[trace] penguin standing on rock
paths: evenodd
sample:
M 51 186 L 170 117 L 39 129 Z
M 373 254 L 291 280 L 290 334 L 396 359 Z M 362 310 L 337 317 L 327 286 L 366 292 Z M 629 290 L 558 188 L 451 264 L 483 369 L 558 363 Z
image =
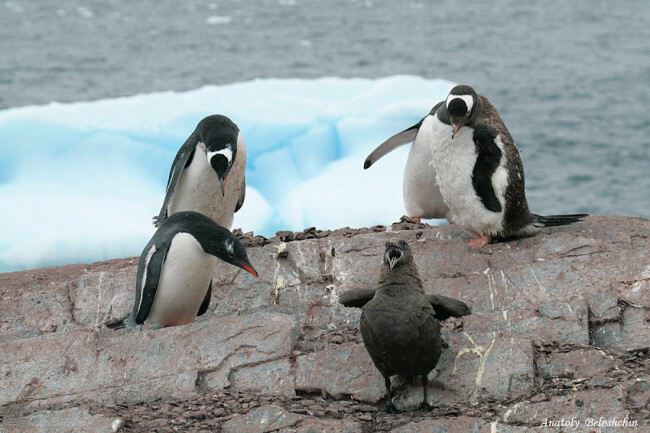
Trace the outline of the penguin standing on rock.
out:
M 431 128 L 432 118 L 442 103 L 442 101 L 432 108 L 429 114 L 422 119 L 416 124 L 394 135 L 384 142 L 368 155 L 364 163 L 364 169 L 368 169 L 378 160 L 388 153 L 400 146 L 412 142 L 404 172 L 403 189 L 403 200 L 406 212 L 406 221 L 414 223 L 420 223 L 421 219 L 446 218 L 448 208 L 444 201 L 437 184 L 435 169 L 431 165 Z
M 364 168 L 368 168 L 381 157 L 401 145 L 415 139 L 410 151 L 404 175 L 404 201 L 408 216 L 412 222 L 419 222 L 420 218 L 447 218 L 451 223 L 460 225 L 477 237 L 467 242 L 471 248 L 480 248 L 494 239 L 533 236 L 542 228 L 570 224 L 582 220 L 587 214 L 556 215 L 544 216 L 530 213 L 526 199 L 523 166 L 517 147 L 495 108 L 486 97 L 478 95 L 472 87 L 460 84 L 451 90 L 446 100 L 435 105 L 427 116 L 417 124 L 391 137 L 371 153 L 365 161 Z
M 472 87 L 460 84 L 451 90 L 445 102 L 439 106 L 430 125 L 431 150 L 432 164 L 442 196 L 449 209 L 447 217 L 450 222 L 462 226 L 478 237 L 469 241 L 470 248 L 480 248 L 495 238 L 523 237 L 535 235 L 544 227 L 564 225 L 580 221 L 588 215 L 582 214 L 544 216 L 533 214 L 529 210 L 525 194 L 523 165 L 517 148 L 508 130 L 495 108 L 486 97 L 478 95 Z
M 230 229 L 236 212 L 242 207 L 245 197 L 245 181 L 246 149 L 239 127 L 227 117 L 220 115 L 211 115 L 200 121 L 194 131 L 181 147 L 174 160 L 170 171 L 165 198 L 158 216 L 154 217 L 154 225 L 158 227 L 168 217 L 177 212 L 184 211 L 195 211 L 201 213 L 214 220 L 217 224 Z
M 140 257 L 136 279 L 135 302 L 130 316 L 107 323 L 108 328 L 116 329 L 144 324 L 152 324 L 157 327 L 175 326 L 189 323 L 207 311 L 211 297 L 213 272 L 219 259 L 243 269 L 257 278 L 257 273 L 250 263 L 245 248 L 231 232 L 205 216 L 195 212 L 178 212 L 165 219 L 144 249 Z
M 425 296 L 417 268 L 409 245 L 404 240 L 397 242 L 387 242 L 377 290 L 365 289 L 349 291 L 341 295 L 339 301 L 345 306 L 362 308 L 360 328 L 364 344 L 373 362 L 384 378 L 390 404 L 392 408 L 391 376 L 399 375 L 412 382 L 419 376 L 423 387 L 424 395 L 423 406 L 428 406 L 427 388 L 428 384 L 427 376 L 436 366 L 440 357 L 443 345 L 440 330 L 439 320 L 471 314 L 469 307 L 460 301 L 442 296 Z

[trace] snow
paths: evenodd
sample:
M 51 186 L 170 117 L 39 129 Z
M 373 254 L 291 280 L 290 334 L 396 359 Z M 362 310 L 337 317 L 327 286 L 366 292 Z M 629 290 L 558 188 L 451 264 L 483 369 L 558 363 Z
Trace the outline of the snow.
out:
M 368 153 L 389 136 L 417 122 L 437 101 L 443 100 L 454 83 L 411 76 L 396 76 L 378 79 L 265 79 L 220 86 L 209 86 L 186 92 L 166 92 L 88 102 L 10 108 L 0 113 L 0 271 L 7 271 L 138 255 L 154 231 L 151 220 L 161 205 L 169 169 L 176 152 L 201 118 L 216 113 L 227 115 L 240 126 L 248 148 L 246 203 L 236 216 L 233 226 L 268 236 L 279 230 L 300 230 L 314 225 L 319 228 L 356 227 L 391 223 L 404 213 L 401 194 L 402 178 L 408 146 L 404 146 L 364 171 L 363 162 Z

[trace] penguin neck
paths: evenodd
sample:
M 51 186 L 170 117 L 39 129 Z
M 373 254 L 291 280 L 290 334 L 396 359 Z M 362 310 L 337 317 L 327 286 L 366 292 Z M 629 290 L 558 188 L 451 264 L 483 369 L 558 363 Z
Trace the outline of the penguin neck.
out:
M 230 231 L 218 225 L 211 221 L 198 221 L 192 220 L 190 221 L 185 221 L 183 226 L 177 231 L 182 232 L 186 232 L 193 236 L 198 241 L 205 253 L 216 257 L 223 260 L 220 256 L 223 254 L 223 241 L 230 235 Z
M 391 269 L 386 263 L 382 268 L 377 293 L 393 297 L 403 297 L 406 290 L 417 292 L 424 294 L 420 277 L 417 269 L 414 263 L 403 264 L 398 269 Z

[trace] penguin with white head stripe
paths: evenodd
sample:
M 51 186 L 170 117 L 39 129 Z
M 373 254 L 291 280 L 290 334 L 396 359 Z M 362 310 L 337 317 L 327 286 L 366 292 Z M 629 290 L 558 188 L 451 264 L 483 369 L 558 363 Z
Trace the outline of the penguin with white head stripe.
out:
M 528 236 L 538 233 L 542 227 L 570 224 L 582 220 L 587 214 L 542 216 L 530 213 L 526 198 L 523 166 L 517 147 L 495 108 L 487 98 L 477 94 L 471 86 L 459 85 L 451 90 L 444 104 L 439 107 L 431 126 L 431 158 L 440 192 L 449 209 L 447 217 L 450 222 L 462 226 L 476 236 L 468 244 L 473 248 L 480 248 L 494 239 Z
M 193 132 L 178 151 L 170 170 L 165 199 L 158 216 L 154 217 L 154 223 L 157 227 L 169 216 L 180 211 L 194 211 L 202 213 L 226 228 L 230 228 L 235 214 L 242 206 L 245 198 L 245 182 L 246 148 L 239 127 L 227 117 L 222 115 L 210 115 L 200 121 Z
M 107 323 L 108 328 L 119 329 L 126 326 L 131 329 L 138 325 L 146 324 L 161 327 L 181 325 L 193 322 L 196 317 L 205 313 L 209 306 L 212 290 L 212 278 L 217 263 L 219 259 L 238 267 L 257 277 L 257 273 L 250 263 L 244 246 L 230 231 L 203 215 L 195 212 L 177 212 L 163 222 L 145 247 L 140 257 L 136 279 L 134 306 L 129 316 Z
M 525 194 L 523 165 L 517 148 L 500 116 L 488 99 L 477 94 L 471 86 L 459 85 L 452 89 L 445 100 L 437 103 L 421 121 L 386 140 L 365 159 L 364 168 L 368 168 L 379 159 L 399 146 L 414 141 L 409 153 L 404 175 L 403 193 L 407 215 L 417 222 L 422 218 L 447 218 L 450 222 L 462 226 L 477 237 L 468 242 L 471 248 L 480 248 L 494 239 L 536 235 L 542 227 L 563 225 L 581 221 L 587 214 L 542 216 L 530 213 Z

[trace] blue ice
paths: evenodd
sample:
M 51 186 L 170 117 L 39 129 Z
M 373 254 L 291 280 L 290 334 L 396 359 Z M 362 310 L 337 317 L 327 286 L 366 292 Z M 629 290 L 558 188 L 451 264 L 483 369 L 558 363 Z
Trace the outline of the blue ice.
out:
M 185 92 L 166 92 L 86 102 L 12 108 L 0 112 L 0 272 L 138 255 L 154 231 L 150 218 L 159 211 L 170 166 L 176 152 L 201 118 L 212 113 L 226 114 L 241 127 L 248 150 L 246 204 L 237 214 L 233 227 L 269 236 L 278 230 L 299 230 L 313 225 L 319 228 L 356 227 L 391 223 L 404 213 L 401 194 L 402 176 L 408 145 L 392 153 L 365 172 L 362 167 L 366 154 L 389 136 L 417 122 L 438 101 L 444 98 L 454 83 L 411 76 L 395 76 L 378 79 L 323 78 L 314 80 L 270 79 L 207 87 Z

